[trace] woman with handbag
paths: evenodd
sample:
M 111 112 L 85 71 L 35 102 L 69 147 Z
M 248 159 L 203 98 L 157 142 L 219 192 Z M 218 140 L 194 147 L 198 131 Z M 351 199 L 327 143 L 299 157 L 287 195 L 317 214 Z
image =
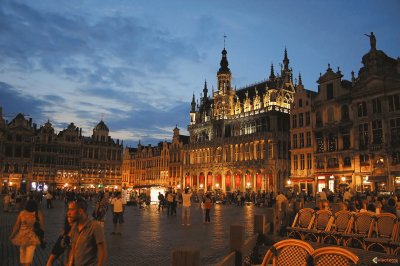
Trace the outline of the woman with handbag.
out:
M 26 204 L 25 209 L 20 212 L 18 216 L 12 232 L 9 238 L 11 242 L 15 245 L 20 246 L 20 264 L 28 266 L 32 264 L 34 253 L 37 245 L 43 243 L 44 227 L 43 218 L 42 214 L 38 209 L 37 203 L 33 200 L 28 200 Z M 38 234 L 42 236 L 40 238 Z

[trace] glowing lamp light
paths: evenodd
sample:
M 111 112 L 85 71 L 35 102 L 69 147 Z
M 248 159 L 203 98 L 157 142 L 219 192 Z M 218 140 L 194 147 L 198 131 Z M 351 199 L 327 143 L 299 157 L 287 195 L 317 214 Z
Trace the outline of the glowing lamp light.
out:
M 346 181 L 346 177 L 342 176 L 341 179 L 342 182 L 345 182 Z
M 181 188 L 180 184 L 178 184 L 177 187 L 179 190 Z
M 219 188 L 219 184 L 217 182 L 216 187 Z
M 9 185 L 12 186 L 13 182 L 12 183 L 10 180 Z
M 201 190 L 204 186 L 203 184 L 200 184 L 200 185 Z
M 247 187 L 250 187 L 250 182 L 247 182 L 246 186 L 247 184 Z
M 36 190 L 37 184 L 36 182 L 32 182 L 31 185 L 31 186 L 34 190 L 35 188 Z
M 291 185 L 292 183 L 293 182 L 289 179 L 287 182 L 288 185 Z
M 43 190 L 46 191 L 48 190 L 48 185 L 44 184 Z
M 114 189 L 118 189 L 118 186 L 116 185 L 115 184 Z

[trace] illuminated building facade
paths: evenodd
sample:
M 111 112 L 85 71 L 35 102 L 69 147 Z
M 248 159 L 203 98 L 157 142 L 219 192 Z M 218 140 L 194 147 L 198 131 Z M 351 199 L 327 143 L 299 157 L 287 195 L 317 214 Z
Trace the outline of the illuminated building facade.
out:
M 184 185 L 201 190 L 244 191 L 248 190 L 257 191 L 276 191 L 283 188 L 290 172 L 289 155 L 288 151 L 290 144 L 289 133 L 290 107 L 293 100 L 294 88 L 292 80 L 292 72 L 290 68 L 286 48 L 284 54 L 283 65 L 279 74 L 275 72 L 272 64 L 269 79 L 238 90 L 232 87 L 232 75 L 228 65 L 227 52 L 224 47 L 217 76 L 217 90 L 208 95 L 207 83 L 204 84 L 203 94 L 197 104 L 193 94 L 190 115 L 191 120 L 188 128 L 190 135 L 190 141 L 183 156 L 184 180 Z
M 291 134 L 292 142 L 291 155 L 292 173 L 291 178 L 294 185 L 310 193 L 319 192 L 325 187 L 333 191 L 339 191 L 348 186 L 357 191 L 392 191 L 400 188 L 400 59 L 394 59 L 388 56 L 382 51 L 376 49 L 376 39 L 372 37 L 370 51 L 362 57 L 363 65 L 359 71 L 357 78 L 352 71 L 350 81 L 342 79 L 343 75 L 339 69 L 335 72 L 328 64 L 328 70 L 318 78 L 318 91 L 316 95 L 297 86 L 291 118 Z M 300 126 L 300 115 L 311 111 L 311 124 Z M 306 142 L 303 146 L 301 133 L 305 134 L 312 130 L 311 148 Z M 311 102 L 311 106 L 304 105 L 304 99 L 308 98 Z M 312 157 L 310 166 L 309 153 Z M 313 188 L 308 184 L 314 182 Z M 306 163 L 302 163 L 302 155 Z
M 38 129 L 31 119 L 27 120 L 23 114 L 19 114 L 9 123 L 5 123 L 2 117 L 0 124 L 0 170 L 1 184 L 3 192 L 9 188 L 26 190 L 35 189 L 42 190 L 60 188 L 93 189 L 101 187 L 111 187 L 120 186 L 122 173 L 122 144 L 119 144 L 119 140 L 115 141 L 108 136 L 109 130 L 102 120 L 94 129 L 92 137 L 84 137 L 81 130 L 72 123 L 65 129 L 56 134 L 52 125 L 49 121 Z

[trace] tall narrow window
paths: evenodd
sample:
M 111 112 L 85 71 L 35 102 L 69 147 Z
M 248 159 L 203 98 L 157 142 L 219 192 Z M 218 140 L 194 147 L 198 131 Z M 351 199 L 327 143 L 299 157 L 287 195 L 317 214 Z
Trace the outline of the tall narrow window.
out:
M 349 130 L 344 130 L 341 132 L 342 134 L 343 150 L 347 150 L 350 149 L 350 135 Z
M 358 104 L 358 117 L 362 117 L 367 116 L 367 107 L 366 102 L 362 102 Z
M 328 140 L 328 149 L 331 153 L 332 152 L 337 150 L 337 136 L 332 134 L 330 134 Z
M 400 95 L 390 95 L 392 96 L 388 96 L 389 107 L 389 111 L 391 112 L 400 110 Z
M 368 123 L 364 123 L 359 125 L 359 148 L 362 149 L 367 149 L 368 147 L 369 138 L 368 131 Z
M 383 112 L 381 110 L 381 103 L 380 98 L 375 98 L 377 99 L 373 99 L 372 102 L 373 109 L 373 113 L 379 113 Z
M 390 122 L 390 129 L 391 139 L 393 143 L 400 143 L 400 118 L 395 118 L 397 119 L 391 119 Z
M 294 155 L 294 169 L 297 170 L 298 168 L 298 155 Z
M 299 127 L 303 127 L 303 113 L 300 113 L 299 116 Z
M 382 121 L 380 120 L 376 120 L 372 122 L 372 126 L 373 142 L 375 144 L 381 144 L 383 139 L 382 140 L 383 135 L 382 130 Z
M 348 121 L 349 119 L 349 109 L 347 105 L 345 105 L 341 107 L 341 120 L 344 121 Z
M 292 128 L 297 128 L 297 115 L 292 115 Z
M 292 142 L 293 148 L 297 148 L 297 134 L 293 134 L 293 144 Z
M 311 153 L 308 153 L 307 156 L 307 169 L 312 169 L 312 160 Z
M 322 121 L 322 115 L 320 111 L 317 111 L 316 114 L 316 126 L 318 127 L 322 127 L 323 122 Z
M 300 157 L 300 169 L 303 170 L 305 169 L 305 158 L 304 154 L 301 154 Z
M 311 147 L 311 132 L 307 132 L 306 134 L 307 136 L 307 140 L 306 145 L 307 147 Z
M 299 144 L 300 148 L 302 148 L 304 147 L 304 133 L 300 133 L 300 146 Z
M 310 119 L 311 121 L 310 116 L 310 112 L 308 112 L 310 111 L 306 112 L 306 119 L 305 117 L 306 123 L 305 121 L 306 125 L 306 126 L 310 125 Z

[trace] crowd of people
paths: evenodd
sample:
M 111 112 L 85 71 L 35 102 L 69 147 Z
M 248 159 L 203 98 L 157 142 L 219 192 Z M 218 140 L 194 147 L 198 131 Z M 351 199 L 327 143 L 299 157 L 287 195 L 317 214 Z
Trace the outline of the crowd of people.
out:
M 104 225 L 107 214 L 111 208 L 113 226 L 112 235 L 122 235 L 122 228 L 127 197 L 123 196 L 121 192 L 78 192 L 72 191 L 56 191 L 44 193 L 39 191 L 24 193 L 20 191 L 6 194 L 3 198 L 3 208 L 5 212 L 20 211 L 9 239 L 13 245 L 20 246 L 20 265 L 31 265 L 35 251 L 38 246 L 46 248 L 44 221 L 43 215 L 40 209 L 42 199 L 46 200 L 46 208 L 51 209 L 53 205 L 52 201 L 56 199 L 64 201 L 66 210 L 63 226 L 47 261 L 47 266 L 51 266 L 58 259 L 64 265 L 103 265 L 107 258 L 107 251 L 104 233 Z M 282 228 L 285 228 L 292 223 L 296 214 L 307 202 L 312 203 L 310 195 L 288 191 L 279 191 L 276 196 L 273 192 L 242 192 L 238 191 L 229 193 L 205 193 L 199 194 L 187 188 L 178 192 L 171 189 L 158 194 L 158 211 L 160 212 L 167 208 L 167 216 L 177 216 L 177 206 L 181 206 L 182 226 L 191 226 L 191 209 L 194 203 L 204 209 L 203 223 L 211 222 L 210 212 L 215 203 L 230 204 L 240 207 L 246 204 L 251 204 L 262 207 L 276 207 Z M 372 193 L 366 193 L 362 194 L 353 192 L 349 189 L 335 197 L 328 189 L 323 189 L 315 202 L 315 210 L 324 209 L 331 210 L 333 203 L 340 202 L 341 208 L 355 212 L 367 211 L 376 213 L 387 212 L 392 213 L 400 217 L 400 202 L 395 195 L 385 198 Z M 143 200 L 145 206 L 150 206 L 148 195 L 143 193 L 138 196 L 138 203 Z M 94 201 L 93 212 L 89 215 L 88 202 Z M 139 208 L 145 208 L 142 204 L 138 204 Z

